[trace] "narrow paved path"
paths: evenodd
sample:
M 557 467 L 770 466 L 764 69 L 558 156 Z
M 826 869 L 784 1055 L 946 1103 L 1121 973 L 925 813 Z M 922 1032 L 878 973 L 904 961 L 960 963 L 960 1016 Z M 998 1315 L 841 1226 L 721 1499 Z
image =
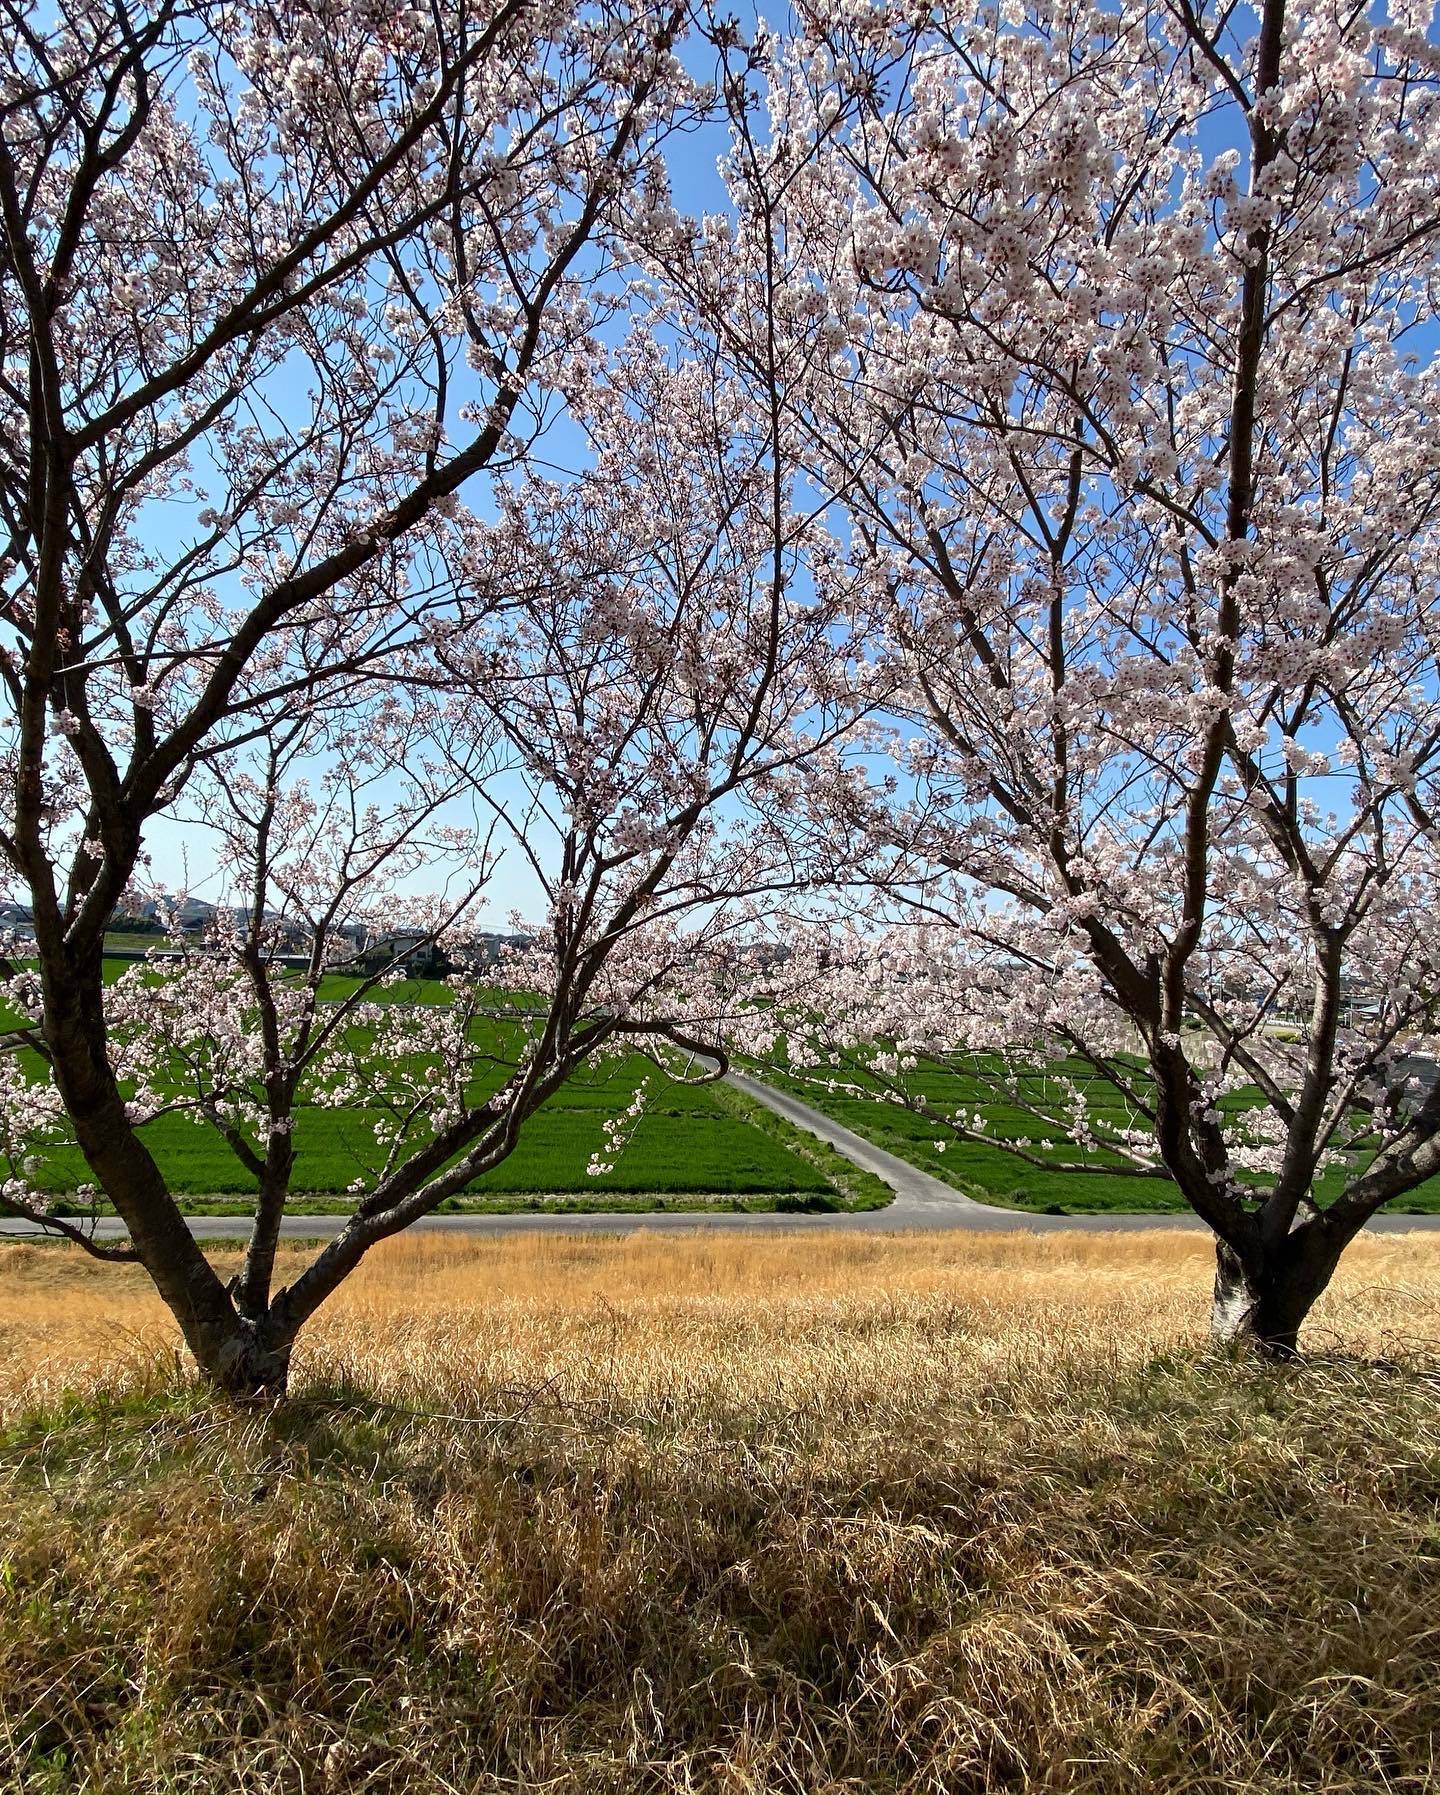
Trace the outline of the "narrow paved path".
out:
M 1155 1214 L 1105 1214 L 1056 1216 L 1001 1208 L 979 1202 L 852 1131 L 792 1095 L 739 1073 L 730 1073 L 728 1082 L 788 1121 L 829 1144 L 862 1169 L 875 1174 L 896 1192 L 894 1203 L 883 1210 L 808 1218 L 851 1226 L 863 1225 L 904 1229 L 1035 1231 L 1059 1230 L 1138 1231 L 1150 1228 L 1200 1228 L 1205 1225 L 1190 1212 Z M 1412 1216 L 1394 1214 L 1377 1216 L 1368 1226 L 1385 1231 L 1440 1230 L 1440 1215 Z M 764 1216 L 756 1219 L 789 1221 L 797 1218 Z
M 1003 1209 L 981 1203 L 860 1136 L 792 1096 L 737 1072 L 728 1081 L 748 1096 L 832 1146 L 860 1168 L 879 1177 L 896 1193 L 893 1203 L 883 1209 L 858 1212 L 805 1212 L 665 1211 L 633 1213 L 469 1215 L 436 1214 L 411 1224 L 418 1231 L 478 1235 L 517 1233 L 600 1234 L 703 1229 L 789 1231 L 851 1229 L 870 1231 L 1063 1231 L 1132 1232 L 1157 1229 L 1200 1229 L 1205 1225 L 1190 1213 L 1065 1215 L 1058 1216 Z M 281 1226 L 282 1238 L 323 1239 L 339 1234 L 347 1219 L 344 1215 L 286 1217 Z M 187 1217 L 193 1235 L 203 1240 L 234 1239 L 247 1232 L 244 1217 Z M 1440 1215 L 1412 1216 L 1393 1214 L 1376 1217 L 1368 1227 L 1384 1232 L 1440 1230 Z M 0 1224 L 0 1238 L 41 1234 L 36 1225 L 11 1220 Z M 95 1236 L 110 1240 L 124 1235 L 125 1227 L 117 1218 L 98 1219 Z
M 997 1217 L 1004 1227 L 1015 1212 L 999 1211 L 972 1199 L 951 1186 L 853 1132 L 792 1095 L 740 1073 L 731 1072 L 726 1081 L 779 1116 L 830 1145 L 859 1168 L 880 1178 L 895 1192 L 895 1202 L 884 1211 L 861 1213 L 891 1216 L 914 1215 L 917 1219 L 909 1225 L 922 1225 L 921 1218 L 933 1218 L 929 1225 L 947 1227 L 986 1227 Z

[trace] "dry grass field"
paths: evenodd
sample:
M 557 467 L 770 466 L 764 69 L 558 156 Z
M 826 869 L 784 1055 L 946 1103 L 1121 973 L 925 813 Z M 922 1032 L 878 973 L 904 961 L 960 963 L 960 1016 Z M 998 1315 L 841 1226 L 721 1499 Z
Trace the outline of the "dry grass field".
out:
M 1210 1356 L 1203 1335 L 1210 1257 L 1194 1235 L 897 1237 L 817 1235 L 402 1240 L 375 1254 L 308 1336 L 285 1409 L 237 1414 L 194 1389 L 144 1280 L 48 1247 L 0 1247 L 0 1790 L 88 1792 L 583 1791 L 965 1795 L 966 1791 L 1427 1792 L 1440 1787 L 1440 1378 L 1440 1241 L 1390 1236 L 1360 1244 L 1311 1330 L 1309 1363 L 1271 1369 Z

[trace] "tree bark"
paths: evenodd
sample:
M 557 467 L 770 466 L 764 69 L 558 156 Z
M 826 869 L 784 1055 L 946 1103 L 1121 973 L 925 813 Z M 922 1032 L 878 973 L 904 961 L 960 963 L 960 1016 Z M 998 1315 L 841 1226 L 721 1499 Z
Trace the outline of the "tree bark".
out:
M 225 1393 L 243 1397 L 283 1395 L 293 1337 L 266 1313 L 246 1318 L 202 1251 L 169 1192 L 157 1166 L 129 1118 L 107 1055 L 97 952 L 90 978 L 60 978 L 47 968 L 47 1002 L 44 1030 L 52 1067 L 86 1163 L 126 1224 L 137 1254 L 172 1313 L 201 1374 Z
M 237 1318 L 236 1326 L 227 1338 L 220 1342 L 210 1362 L 201 1364 L 200 1369 L 208 1380 L 227 1395 L 240 1400 L 279 1400 L 286 1395 L 292 1342 L 288 1337 L 276 1337 L 265 1323 L 253 1324 Z
M 1297 1225 L 1279 1241 L 1265 1242 L 1257 1228 L 1252 1238 L 1239 1247 L 1217 1238 L 1217 1260 L 1212 1309 L 1212 1335 L 1218 1343 L 1255 1350 L 1268 1358 L 1292 1358 L 1298 1355 L 1298 1335 L 1307 1315 L 1328 1284 L 1345 1242 L 1334 1240 L 1322 1218 L 1314 1217 Z

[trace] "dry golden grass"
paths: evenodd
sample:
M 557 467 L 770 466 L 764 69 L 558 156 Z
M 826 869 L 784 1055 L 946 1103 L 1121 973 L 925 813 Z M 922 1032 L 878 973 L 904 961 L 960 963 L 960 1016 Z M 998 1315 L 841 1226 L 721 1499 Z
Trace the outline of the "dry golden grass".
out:
M 824 1234 L 402 1240 L 375 1254 L 306 1338 L 287 1411 L 237 1416 L 198 1392 L 175 1366 L 174 1335 L 143 1281 L 50 1248 L 0 1248 L 0 1787 L 28 1791 L 526 1791 L 1085 1792 L 1433 1791 L 1440 1783 L 1434 1660 L 1440 1627 L 1440 1239 L 1396 1235 L 1359 1243 L 1311 1329 L 1314 1363 L 1279 1370 L 1210 1357 L 1203 1339 L 1210 1256 L 1194 1235 L 888 1236 Z
M 358 1373 L 370 1388 L 447 1401 L 478 1387 L 559 1381 L 567 1394 L 585 1399 L 598 1379 L 619 1380 L 637 1395 L 762 1387 L 808 1389 L 844 1356 L 844 1377 L 907 1376 L 909 1355 L 959 1352 L 979 1366 L 996 1355 L 1142 1355 L 1160 1346 L 1203 1345 L 1212 1254 L 1202 1236 L 1178 1230 L 1123 1233 L 921 1235 L 844 1232 L 593 1236 L 528 1234 L 462 1239 L 417 1233 L 375 1251 L 314 1324 L 297 1359 L 298 1379 Z M 142 1270 L 97 1265 L 70 1248 L 0 1246 L 0 1414 L 174 1355 L 179 1338 Z M 1424 1350 L 1440 1341 L 1440 1238 L 1420 1233 L 1369 1237 L 1355 1245 L 1309 1327 L 1308 1346 L 1373 1356 Z M 312 1249 L 291 1249 L 281 1255 L 276 1281 L 293 1276 Z

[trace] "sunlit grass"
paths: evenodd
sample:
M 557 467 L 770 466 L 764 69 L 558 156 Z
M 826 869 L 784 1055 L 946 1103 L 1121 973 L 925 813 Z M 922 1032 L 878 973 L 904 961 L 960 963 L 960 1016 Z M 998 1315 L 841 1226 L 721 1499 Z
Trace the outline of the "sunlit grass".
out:
M 65 1791 L 323 1790 L 905 1791 L 1429 1792 L 1435 1785 L 1440 1704 L 1433 1675 L 1440 1593 L 1440 1391 L 1429 1354 L 1440 1335 L 1440 1242 L 1401 1236 L 1359 1242 L 1314 1320 L 1311 1364 L 1274 1370 L 1209 1356 L 1202 1331 L 1209 1256 L 1196 1237 L 826 1235 L 399 1240 L 373 1255 L 303 1342 L 288 1411 L 235 1414 L 196 1391 L 176 1365 L 173 1329 L 139 1273 L 104 1270 L 56 1247 L 0 1252 L 0 1389 L 5 1393 L 0 1571 L 0 1786 Z

